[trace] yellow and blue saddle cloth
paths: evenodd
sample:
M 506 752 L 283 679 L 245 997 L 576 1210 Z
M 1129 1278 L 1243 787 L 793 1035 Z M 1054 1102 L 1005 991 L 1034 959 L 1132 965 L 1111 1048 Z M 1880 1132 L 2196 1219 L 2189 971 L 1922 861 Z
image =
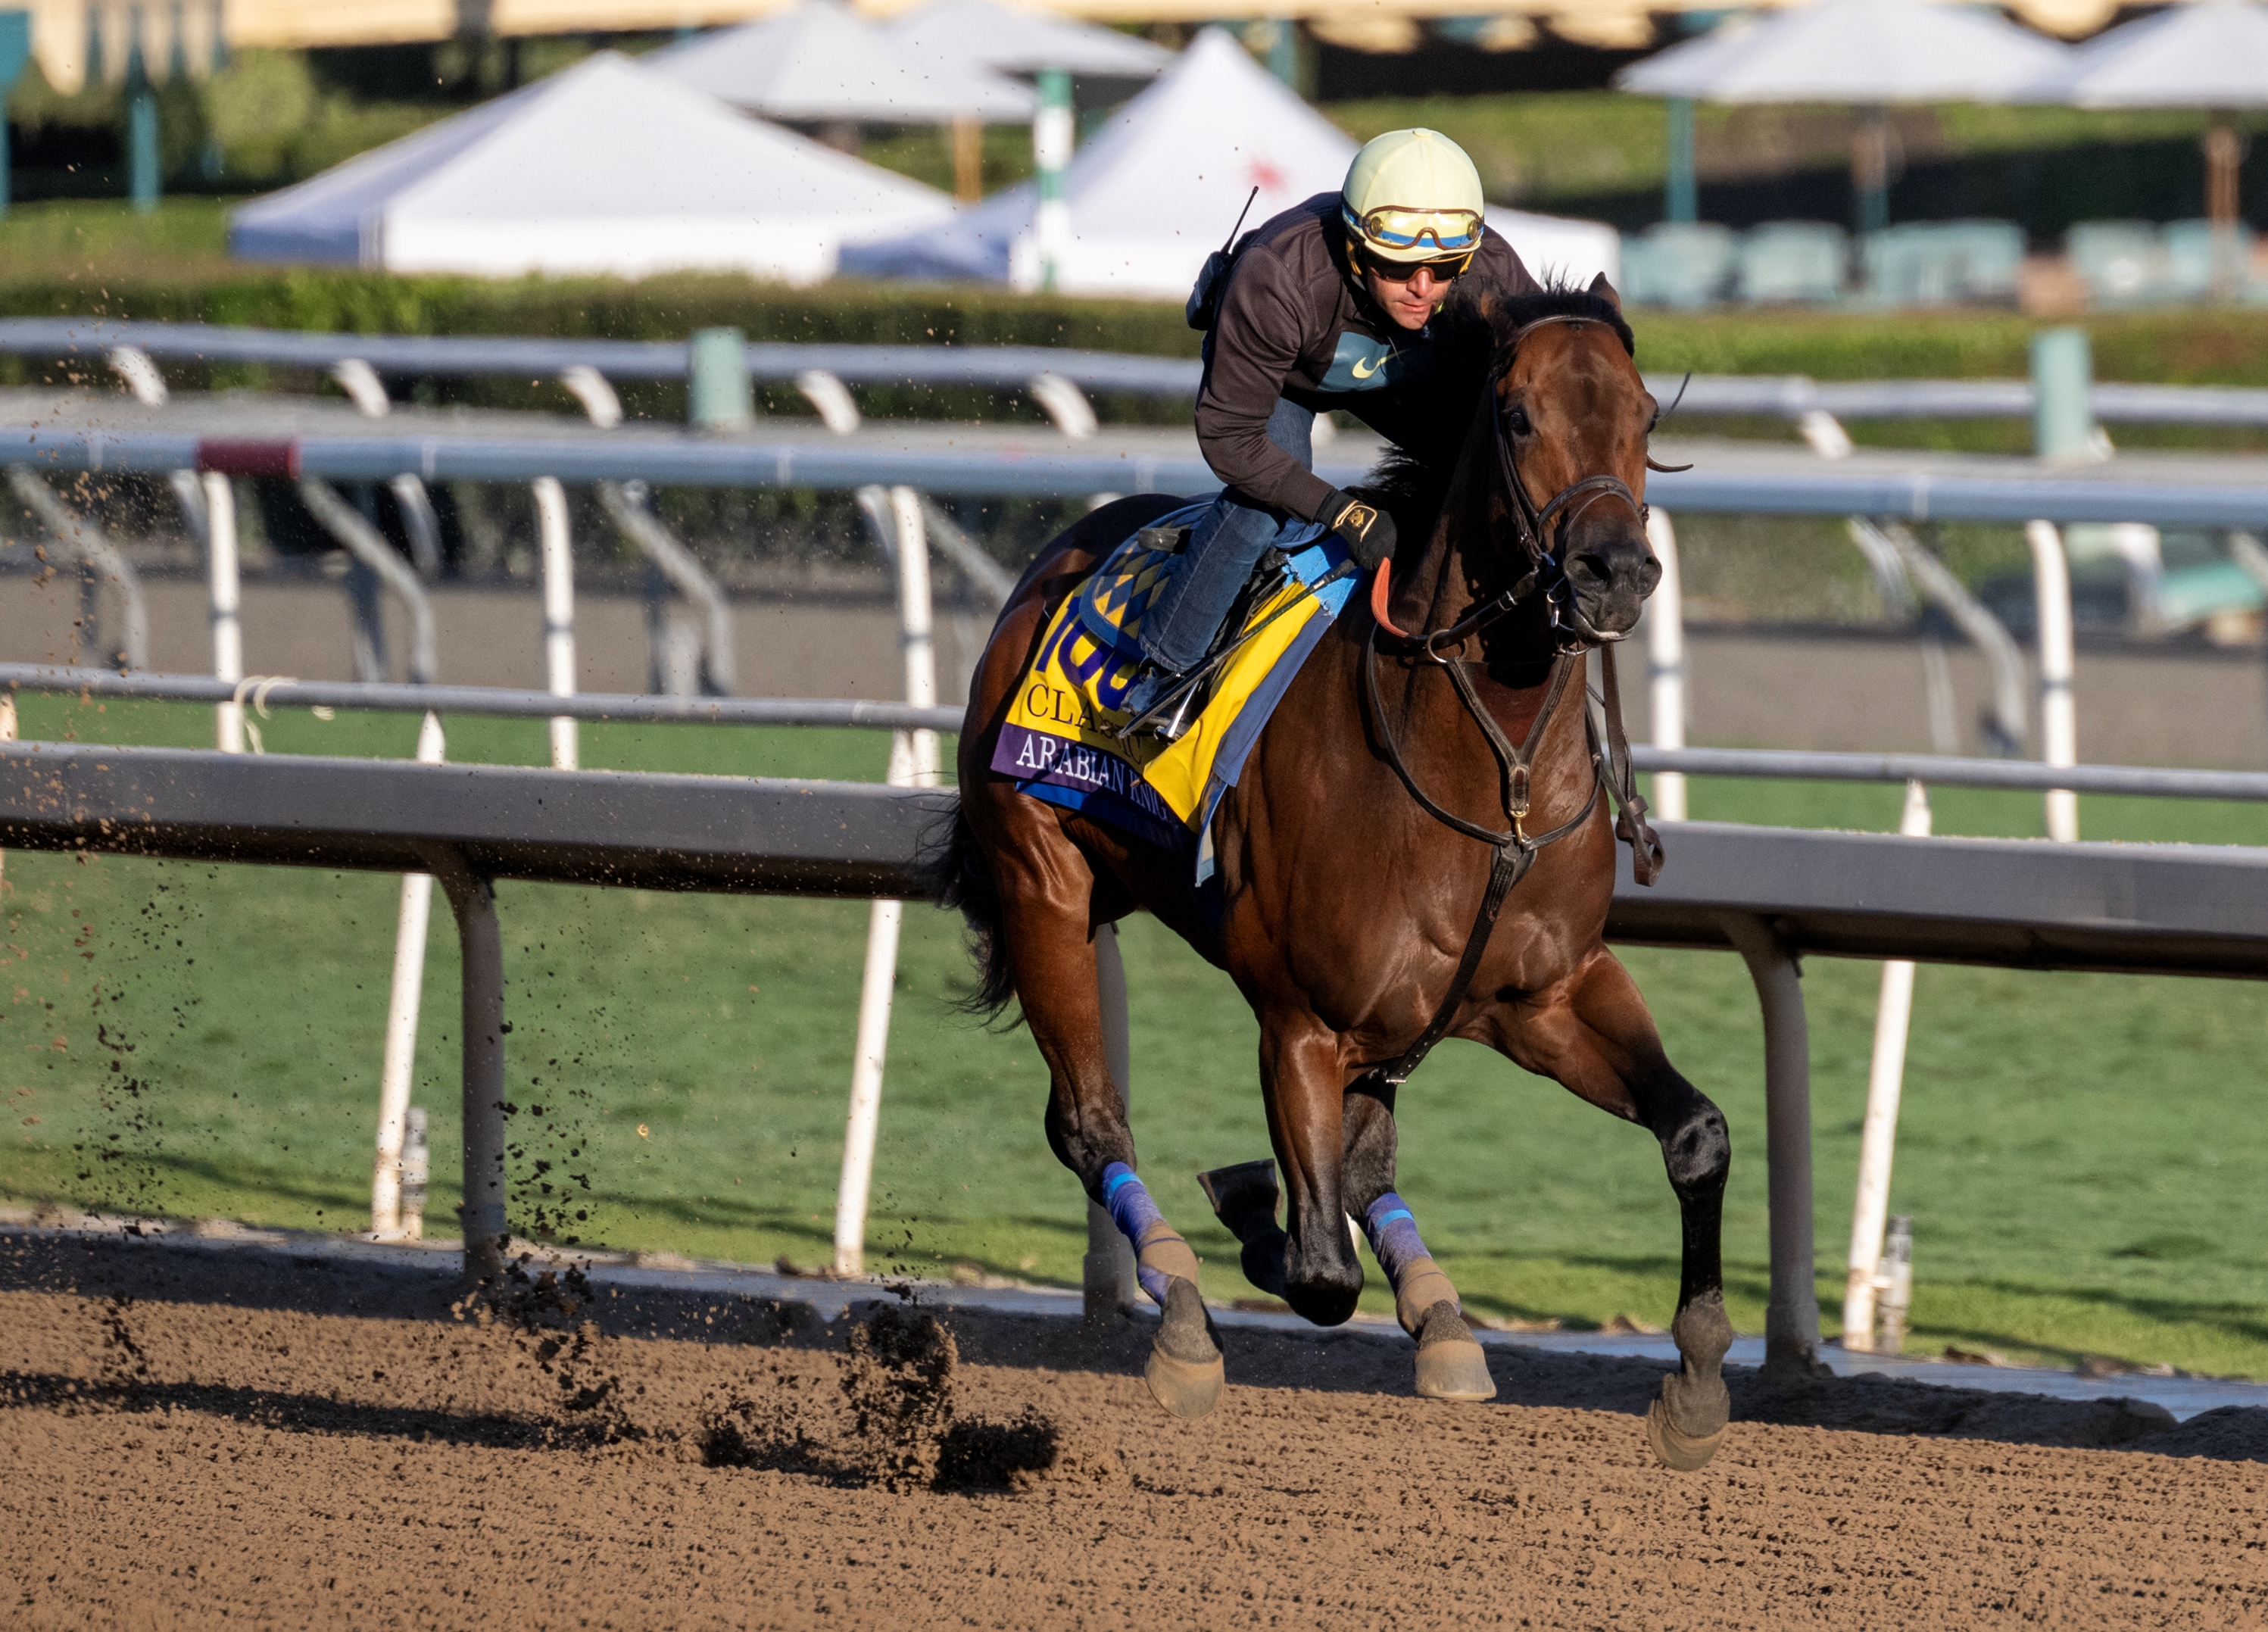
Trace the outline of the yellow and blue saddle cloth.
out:
M 1122 705 L 1138 670 L 1141 620 L 1183 558 L 1153 542 L 1162 532 L 1193 526 L 1211 506 L 1207 500 L 1165 515 L 1123 544 L 1055 612 L 1001 728 L 990 768 L 1028 794 L 1085 813 L 1149 842 L 1196 855 L 1199 883 L 1211 873 L 1209 846 L 1199 844 L 1220 798 L 1235 783 L 1249 750 L 1307 656 L 1349 599 L 1357 582 L 1352 573 L 1323 582 L 1350 560 L 1342 540 L 1317 523 L 1288 528 L 1277 545 L 1287 557 L 1292 578 L 1250 609 L 1242 629 L 1256 631 L 1214 676 L 1191 724 L 1172 743 L 1147 734 L 1122 741 L 1116 734 L 1132 717 Z

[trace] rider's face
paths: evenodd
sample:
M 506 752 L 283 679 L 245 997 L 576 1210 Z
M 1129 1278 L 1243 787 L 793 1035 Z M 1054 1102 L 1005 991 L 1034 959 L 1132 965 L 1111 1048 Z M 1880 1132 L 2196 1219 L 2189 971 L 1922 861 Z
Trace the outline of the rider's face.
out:
M 1441 276 L 1433 266 L 1421 263 L 1413 268 L 1371 262 L 1365 270 L 1365 285 L 1374 302 L 1400 327 L 1413 331 L 1425 327 L 1436 306 L 1446 298 L 1451 279 Z

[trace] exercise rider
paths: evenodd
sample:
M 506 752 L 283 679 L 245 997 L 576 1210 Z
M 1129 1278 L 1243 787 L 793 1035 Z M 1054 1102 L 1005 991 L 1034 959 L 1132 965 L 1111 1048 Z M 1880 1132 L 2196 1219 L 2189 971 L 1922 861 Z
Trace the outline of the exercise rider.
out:
M 1138 717 L 1171 695 L 1175 680 L 1199 663 L 1261 555 L 1295 521 L 1321 522 L 1336 531 L 1365 565 L 1389 555 L 1395 543 L 1390 518 L 1312 474 L 1311 432 L 1315 413 L 1344 408 L 1398 446 L 1417 447 L 1470 408 L 1440 403 L 1425 389 L 1432 360 L 1430 323 L 1455 279 L 1469 274 L 1515 294 L 1536 286 L 1508 243 L 1484 225 L 1482 185 L 1471 160 L 1454 143 L 1430 129 L 1403 129 L 1375 137 L 1357 154 L 1339 195 L 1317 195 L 1270 219 L 1244 237 L 1211 288 L 1202 281 L 1189 305 L 1192 325 L 1209 328 L 1196 419 L 1200 448 L 1226 489 L 1189 533 L 1182 565 L 1144 617 L 1140 633 L 1145 665 L 1126 702 Z

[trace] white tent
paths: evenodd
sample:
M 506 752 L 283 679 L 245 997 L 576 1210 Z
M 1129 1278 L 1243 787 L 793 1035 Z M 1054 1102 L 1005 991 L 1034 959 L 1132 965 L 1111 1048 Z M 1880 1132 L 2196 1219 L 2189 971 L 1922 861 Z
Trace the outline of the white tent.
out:
M 1614 79 L 1616 89 L 1638 94 L 1732 103 L 1813 102 L 1867 104 L 2005 99 L 2019 88 L 2058 70 L 2068 55 L 2067 48 L 1984 12 L 1933 0 L 1821 0 L 1820 4 L 1790 8 L 1756 23 L 1734 22 L 1623 70 Z
M 1052 67 L 1079 77 L 1116 79 L 1152 79 L 1174 62 L 1174 54 L 1145 40 L 1108 29 L 983 0 L 934 0 L 895 19 L 884 31 L 895 43 L 919 56 L 956 65 L 964 64 L 1006 74 L 1030 75 Z
M 1613 227 L 1602 223 L 1541 215 L 1492 204 L 1485 209 L 1488 225 L 1509 242 L 1533 276 L 1550 283 L 1587 285 L 1602 273 L 1613 284 L 1620 283 L 1620 236 Z
M 824 280 L 846 238 L 894 233 L 951 218 L 954 208 L 943 194 L 735 112 L 611 51 L 238 209 L 232 217 L 231 249 L 239 258 L 490 276 L 607 274 L 630 276 L 681 269 L 734 270 L 797 283 Z
M 1357 144 L 1259 66 L 1227 33 L 1215 27 L 1203 32 L 1169 70 L 1120 111 L 1072 160 L 1064 174 L 1070 226 L 1068 248 L 1058 267 L 1058 287 L 1068 292 L 1178 299 L 1186 297 L 1207 254 L 1220 246 L 1256 186 L 1248 227 L 1318 193 L 1339 191 Z M 1005 192 L 943 228 L 869 242 L 844 251 L 842 270 L 858 276 L 1002 282 L 1027 290 L 1040 285 L 1035 190 L 1028 185 Z M 1610 229 L 1492 210 L 1491 218 L 1533 265 L 1528 238 L 1543 251 L 1540 261 L 1585 275 L 1614 268 L 1615 239 Z
M 964 118 L 988 122 L 1020 122 L 1030 120 L 1035 102 L 1030 90 L 965 58 L 917 54 L 828 0 L 805 0 L 789 11 L 670 47 L 644 60 L 653 69 L 732 105 L 772 119 L 801 122 L 943 123 Z
M 2031 87 L 2031 99 L 2092 108 L 2198 108 L 2220 110 L 2268 106 L 2268 8 L 2250 0 L 2196 0 L 2110 31 L 2073 51 L 2059 72 L 2051 70 Z

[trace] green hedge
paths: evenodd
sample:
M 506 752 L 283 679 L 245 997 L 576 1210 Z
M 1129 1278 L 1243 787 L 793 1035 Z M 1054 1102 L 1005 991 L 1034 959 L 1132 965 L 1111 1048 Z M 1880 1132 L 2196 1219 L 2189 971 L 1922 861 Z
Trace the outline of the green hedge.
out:
M 677 338 L 702 326 L 733 324 L 761 341 L 1054 345 L 1194 357 L 1198 342 L 1174 304 L 1026 296 L 981 287 L 839 283 L 802 291 L 726 276 L 619 280 L 488 280 L 296 269 L 241 272 L 166 282 L 0 282 L 0 316 L 88 315 L 346 332 Z M 1803 372 L 1824 379 L 2021 376 L 2029 336 L 2049 321 L 2001 312 L 1830 313 L 1743 312 L 1634 313 L 1646 367 L 1741 373 Z M 2268 310 L 2182 310 L 2088 316 L 2099 375 L 2107 379 L 2268 386 Z
M 979 287 L 837 283 L 802 291 L 732 276 L 673 276 L 633 283 L 613 279 L 499 280 L 285 268 L 160 283 L 107 281 L 99 290 L 64 281 L 0 283 L 0 316 L 77 315 L 366 333 L 522 334 L 644 339 L 681 338 L 694 328 L 730 323 L 762 341 L 1053 344 L 1194 357 L 1198 342 L 1174 305 L 1015 295 Z
M 1020 296 L 974 286 L 839 284 L 803 291 L 726 276 L 681 276 L 643 280 L 491 280 L 292 269 L 145 283 L 110 280 L 98 289 L 70 282 L 0 283 L 0 316 L 85 315 L 346 333 L 497 334 L 676 340 L 702 327 L 736 325 L 754 341 L 1048 345 L 1195 357 L 1199 342 L 1174 305 Z M 861 390 L 869 413 L 931 417 L 998 417 L 1003 405 L 997 392 L 921 389 Z M 420 400 L 508 408 L 572 406 L 553 382 L 442 379 L 420 386 Z M 289 379 L 286 371 L 235 366 L 168 370 L 188 386 L 265 386 Z M 625 408 L 634 415 L 681 420 L 685 410 L 681 386 L 650 384 L 624 391 Z M 1188 405 L 1115 398 L 1100 404 L 1112 418 L 1138 423 L 1186 420 Z M 54 370 L 23 359 L 0 358 L 0 379 L 17 384 L 53 377 Z M 777 409 L 800 411 L 783 387 L 772 393 Z M 1030 404 L 1010 404 L 1017 416 L 1042 418 Z

